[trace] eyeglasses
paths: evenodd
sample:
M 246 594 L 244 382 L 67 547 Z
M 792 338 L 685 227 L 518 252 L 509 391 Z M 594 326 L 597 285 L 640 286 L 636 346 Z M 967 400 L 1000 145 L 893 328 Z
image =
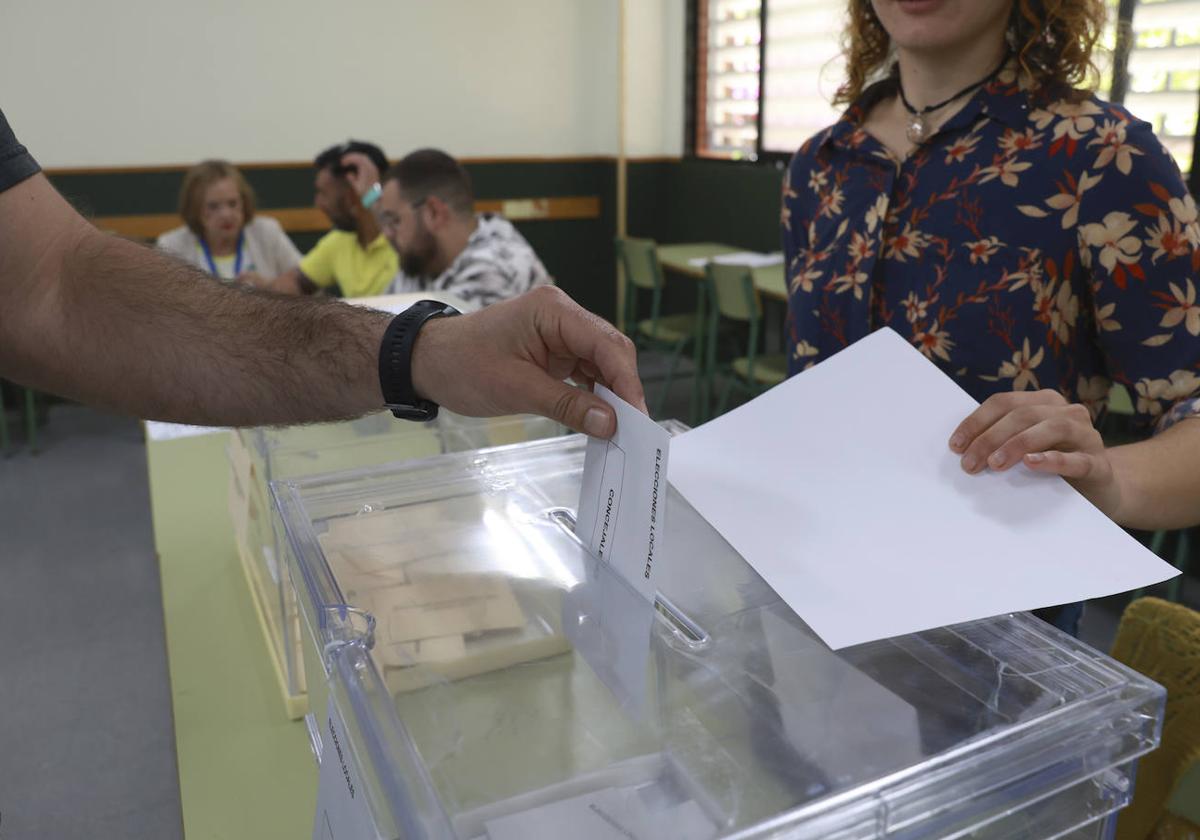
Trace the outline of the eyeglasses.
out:
M 381 226 L 385 232 L 392 232 L 402 223 L 402 217 L 397 213 L 390 211 L 382 211 L 379 215 L 379 221 Z M 428 196 L 411 203 L 410 206 L 414 212 L 427 203 Z

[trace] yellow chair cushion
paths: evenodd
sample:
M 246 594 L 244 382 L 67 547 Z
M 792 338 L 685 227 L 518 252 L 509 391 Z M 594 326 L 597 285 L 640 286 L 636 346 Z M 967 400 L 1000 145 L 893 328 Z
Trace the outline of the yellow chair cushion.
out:
M 771 386 L 779 384 L 787 377 L 787 357 L 783 353 L 754 358 L 753 381 L 760 384 Z M 743 379 L 750 380 L 749 360 L 745 357 L 735 359 L 732 363 L 732 367 L 735 373 Z
M 1108 396 L 1108 410 L 1110 414 L 1122 416 L 1132 416 L 1134 413 L 1134 407 L 1127 389 L 1122 385 L 1118 383 L 1114 383 L 1111 387 Z
M 1112 657 L 1158 682 L 1168 691 L 1160 747 L 1139 761 L 1135 799 L 1118 816 L 1117 840 L 1146 840 L 1164 815 L 1170 794 L 1190 767 L 1200 756 L 1200 614 L 1184 606 L 1149 597 L 1134 600 L 1124 611 L 1112 651 Z
M 694 312 L 660 317 L 656 324 L 649 319 L 638 322 L 638 332 L 642 335 L 653 340 L 672 344 L 693 338 L 696 331 L 696 316 Z
M 1149 840 L 1197 840 L 1200 836 L 1200 826 L 1185 819 L 1165 812 L 1160 818 L 1153 831 L 1149 836 Z

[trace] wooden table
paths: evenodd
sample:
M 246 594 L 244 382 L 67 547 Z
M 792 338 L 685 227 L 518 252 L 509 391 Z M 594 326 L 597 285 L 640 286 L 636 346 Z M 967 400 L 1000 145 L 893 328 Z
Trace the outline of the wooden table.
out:
M 745 249 L 718 243 L 690 243 L 658 246 L 659 259 L 663 267 L 680 274 L 699 279 L 705 276 L 704 268 L 692 265 L 690 261 L 694 259 L 710 259 L 717 256 L 745 251 Z M 781 264 L 752 269 L 752 275 L 755 287 L 764 296 L 786 302 L 788 296 L 784 268 Z
M 225 450 L 229 432 L 223 431 L 200 436 L 147 442 L 154 534 L 160 565 L 184 832 L 189 840 L 311 837 L 316 798 L 317 768 L 304 722 L 287 719 L 264 639 L 236 553 L 227 506 L 228 465 Z

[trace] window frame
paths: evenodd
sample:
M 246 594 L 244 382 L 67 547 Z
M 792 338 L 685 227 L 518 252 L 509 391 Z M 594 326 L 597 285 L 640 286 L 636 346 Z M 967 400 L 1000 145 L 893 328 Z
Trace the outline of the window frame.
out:
M 706 134 L 707 82 L 708 9 L 710 0 L 687 0 L 685 16 L 686 30 L 685 63 L 685 117 L 684 158 L 722 165 L 743 166 L 779 166 L 788 162 L 794 153 L 764 150 L 763 143 L 765 113 L 764 107 L 767 43 L 768 0 L 760 0 L 759 18 L 761 29 L 759 48 L 757 133 L 753 155 L 737 160 L 722 154 L 707 152 L 704 148 L 704 138 Z M 1137 0 L 1119 0 L 1116 47 L 1113 52 L 1113 64 L 1110 94 L 1113 101 L 1123 101 L 1129 85 L 1128 64 L 1133 47 L 1132 22 Z M 1194 196 L 1200 197 L 1200 104 L 1198 104 L 1198 115 L 1194 138 L 1194 156 L 1187 186 Z

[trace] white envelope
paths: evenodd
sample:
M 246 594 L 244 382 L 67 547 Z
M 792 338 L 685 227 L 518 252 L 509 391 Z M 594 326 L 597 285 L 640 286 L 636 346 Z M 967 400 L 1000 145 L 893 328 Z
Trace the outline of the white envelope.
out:
M 613 406 L 617 416 L 617 430 L 611 441 L 589 438 L 585 456 L 585 466 L 575 532 L 592 553 L 611 566 L 650 602 L 655 596 L 655 564 L 663 557 L 670 434 L 648 417 L 602 386 L 596 385 L 595 393 Z

